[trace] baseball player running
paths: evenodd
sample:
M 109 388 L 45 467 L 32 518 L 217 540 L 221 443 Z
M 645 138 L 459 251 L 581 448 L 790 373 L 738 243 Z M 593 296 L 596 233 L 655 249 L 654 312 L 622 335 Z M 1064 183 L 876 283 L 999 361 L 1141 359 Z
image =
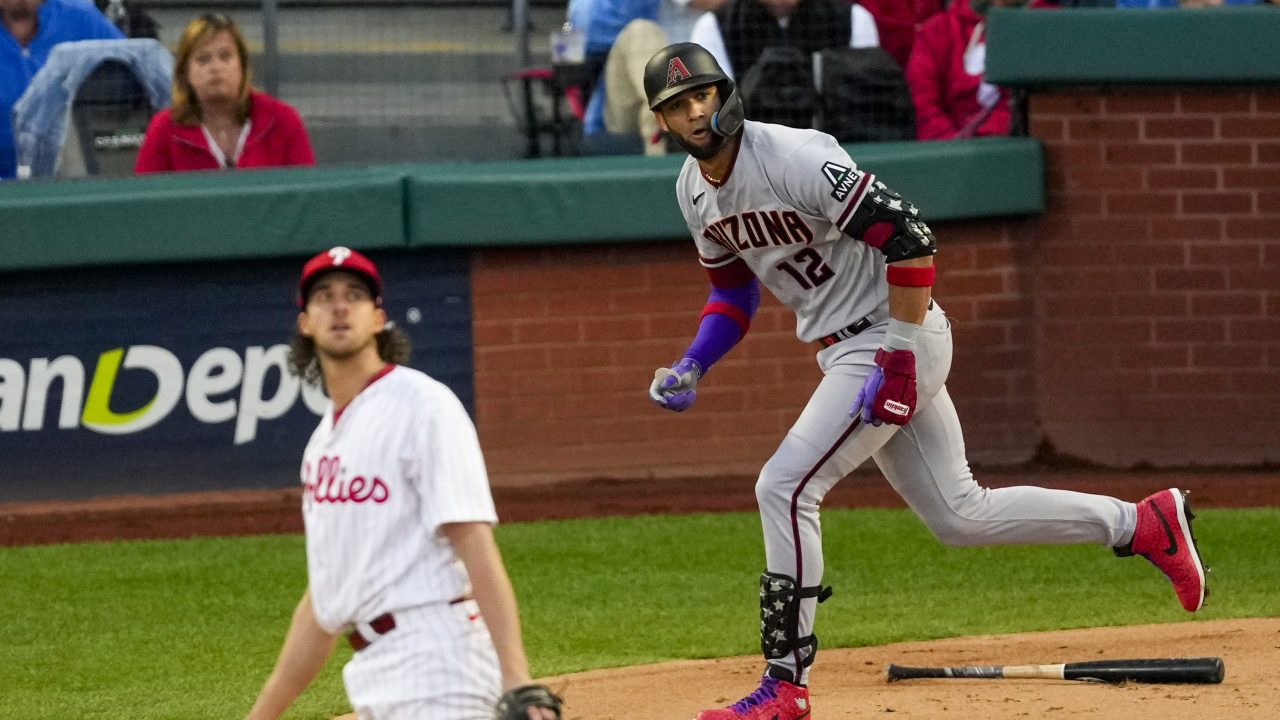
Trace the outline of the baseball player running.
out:
M 678 201 L 712 286 L 694 340 L 673 367 L 658 369 L 649 391 L 654 402 L 679 413 L 694 404 L 698 382 L 748 331 L 763 285 L 796 313 L 798 339 L 815 344 L 823 378 L 796 422 L 761 472 L 755 488 L 762 520 L 767 566 L 760 579 L 761 643 L 766 665 L 759 688 L 730 707 L 700 712 L 697 720 L 797 720 L 810 714 L 807 678 L 819 643 L 813 629 L 817 606 L 832 590 L 821 585 L 824 565 L 818 507 L 834 484 L 871 457 L 894 488 L 943 543 L 960 546 L 1024 543 L 1094 543 L 1115 548 L 1118 555 L 1143 554 L 1169 577 L 1184 608 L 1198 611 L 1206 594 L 1204 571 L 1191 530 L 1192 515 L 1180 490 L 1165 490 L 1134 504 L 1109 497 L 1033 487 L 988 490 L 975 483 L 966 460 L 960 424 L 944 384 L 952 359 L 951 328 L 942 308 L 933 298 L 935 238 L 915 207 L 858 166 L 832 137 L 818 131 L 745 121 L 741 99 L 712 56 L 702 46 L 682 42 L 655 53 L 645 69 L 645 89 L 660 126 L 690 154 L 676 182 Z
M 560 702 L 546 687 L 531 683 L 522 641 L 515 597 L 492 533 L 496 515 L 474 426 L 458 399 L 446 386 L 405 365 L 409 350 L 407 335 L 389 325 L 382 304 L 382 282 L 376 266 L 361 253 L 339 246 L 313 257 L 303 268 L 299 288 L 300 311 L 289 360 L 291 371 L 307 382 L 322 383 L 331 400 L 305 451 L 301 471 L 309 584 L 297 606 L 277 663 L 248 716 L 249 720 L 277 719 L 314 679 L 344 632 L 356 652 L 342 672 L 350 700 L 360 720 L 560 720 Z

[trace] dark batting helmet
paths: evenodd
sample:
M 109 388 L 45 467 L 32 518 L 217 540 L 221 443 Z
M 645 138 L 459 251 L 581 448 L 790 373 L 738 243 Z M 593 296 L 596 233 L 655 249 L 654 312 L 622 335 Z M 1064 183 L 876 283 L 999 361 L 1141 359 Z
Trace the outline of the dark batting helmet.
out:
M 644 74 L 644 85 L 650 109 L 656 111 L 664 103 L 676 95 L 688 89 L 705 85 L 715 84 L 720 86 L 722 101 L 720 110 L 712 116 L 711 127 L 715 133 L 725 136 L 736 135 L 741 129 L 744 118 L 742 102 L 734 84 L 723 71 L 713 55 L 699 44 L 686 42 L 669 45 L 656 53 L 648 62 Z

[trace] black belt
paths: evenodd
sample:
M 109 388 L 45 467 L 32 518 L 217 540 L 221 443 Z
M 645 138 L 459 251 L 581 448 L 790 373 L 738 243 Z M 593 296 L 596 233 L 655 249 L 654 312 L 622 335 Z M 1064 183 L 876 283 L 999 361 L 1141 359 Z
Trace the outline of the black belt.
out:
M 826 336 L 820 338 L 816 341 L 821 348 L 826 348 L 844 340 L 854 337 L 865 330 L 873 324 L 869 315 L 846 327 Z
M 851 338 L 861 333 L 873 324 L 870 314 L 852 324 L 833 333 L 820 338 L 816 341 L 821 348 L 827 348 L 837 343 Z M 927 306 L 927 310 L 932 310 L 934 306 L 933 300 L 931 298 Z

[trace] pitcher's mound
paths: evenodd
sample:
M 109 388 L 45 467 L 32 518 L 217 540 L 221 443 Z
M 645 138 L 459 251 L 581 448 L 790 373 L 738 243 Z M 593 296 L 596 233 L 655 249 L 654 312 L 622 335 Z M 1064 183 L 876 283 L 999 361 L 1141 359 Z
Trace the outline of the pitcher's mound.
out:
M 1107 720 L 1273 720 L 1280 717 L 1280 686 L 1274 671 L 1280 664 L 1280 618 L 1210 621 L 963 638 L 863 648 L 821 650 L 810 681 L 814 720 L 841 718 L 980 720 L 1071 718 Z M 687 661 L 570 674 L 542 680 L 565 697 L 565 720 L 691 720 L 700 709 L 729 705 L 756 688 L 762 665 L 759 657 Z M 1034 680 L 913 680 L 887 685 L 884 668 L 890 663 L 921 666 L 1036 664 L 1112 659 L 1221 656 L 1227 673 L 1220 685 L 1106 685 L 1074 681 Z

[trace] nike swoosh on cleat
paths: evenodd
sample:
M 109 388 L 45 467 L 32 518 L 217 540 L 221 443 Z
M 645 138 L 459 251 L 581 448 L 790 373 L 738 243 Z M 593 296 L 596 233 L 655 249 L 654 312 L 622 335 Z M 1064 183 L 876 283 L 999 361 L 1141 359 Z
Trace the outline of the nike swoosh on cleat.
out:
M 705 190 L 704 192 L 700 193 L 693 197 L 693 204 L 697 204 L 705 194 Z M 775 717 L 774 720 L 778 720 Z
M 1178 550 L 1178 546 L 1176 536 L 1170 524 L 1158 506 L 1153 503 L 1152 507 L 1164 528 L 1169 545 L 1163 552 L 1167 555 L 1172 556 L 1177 554 Z

